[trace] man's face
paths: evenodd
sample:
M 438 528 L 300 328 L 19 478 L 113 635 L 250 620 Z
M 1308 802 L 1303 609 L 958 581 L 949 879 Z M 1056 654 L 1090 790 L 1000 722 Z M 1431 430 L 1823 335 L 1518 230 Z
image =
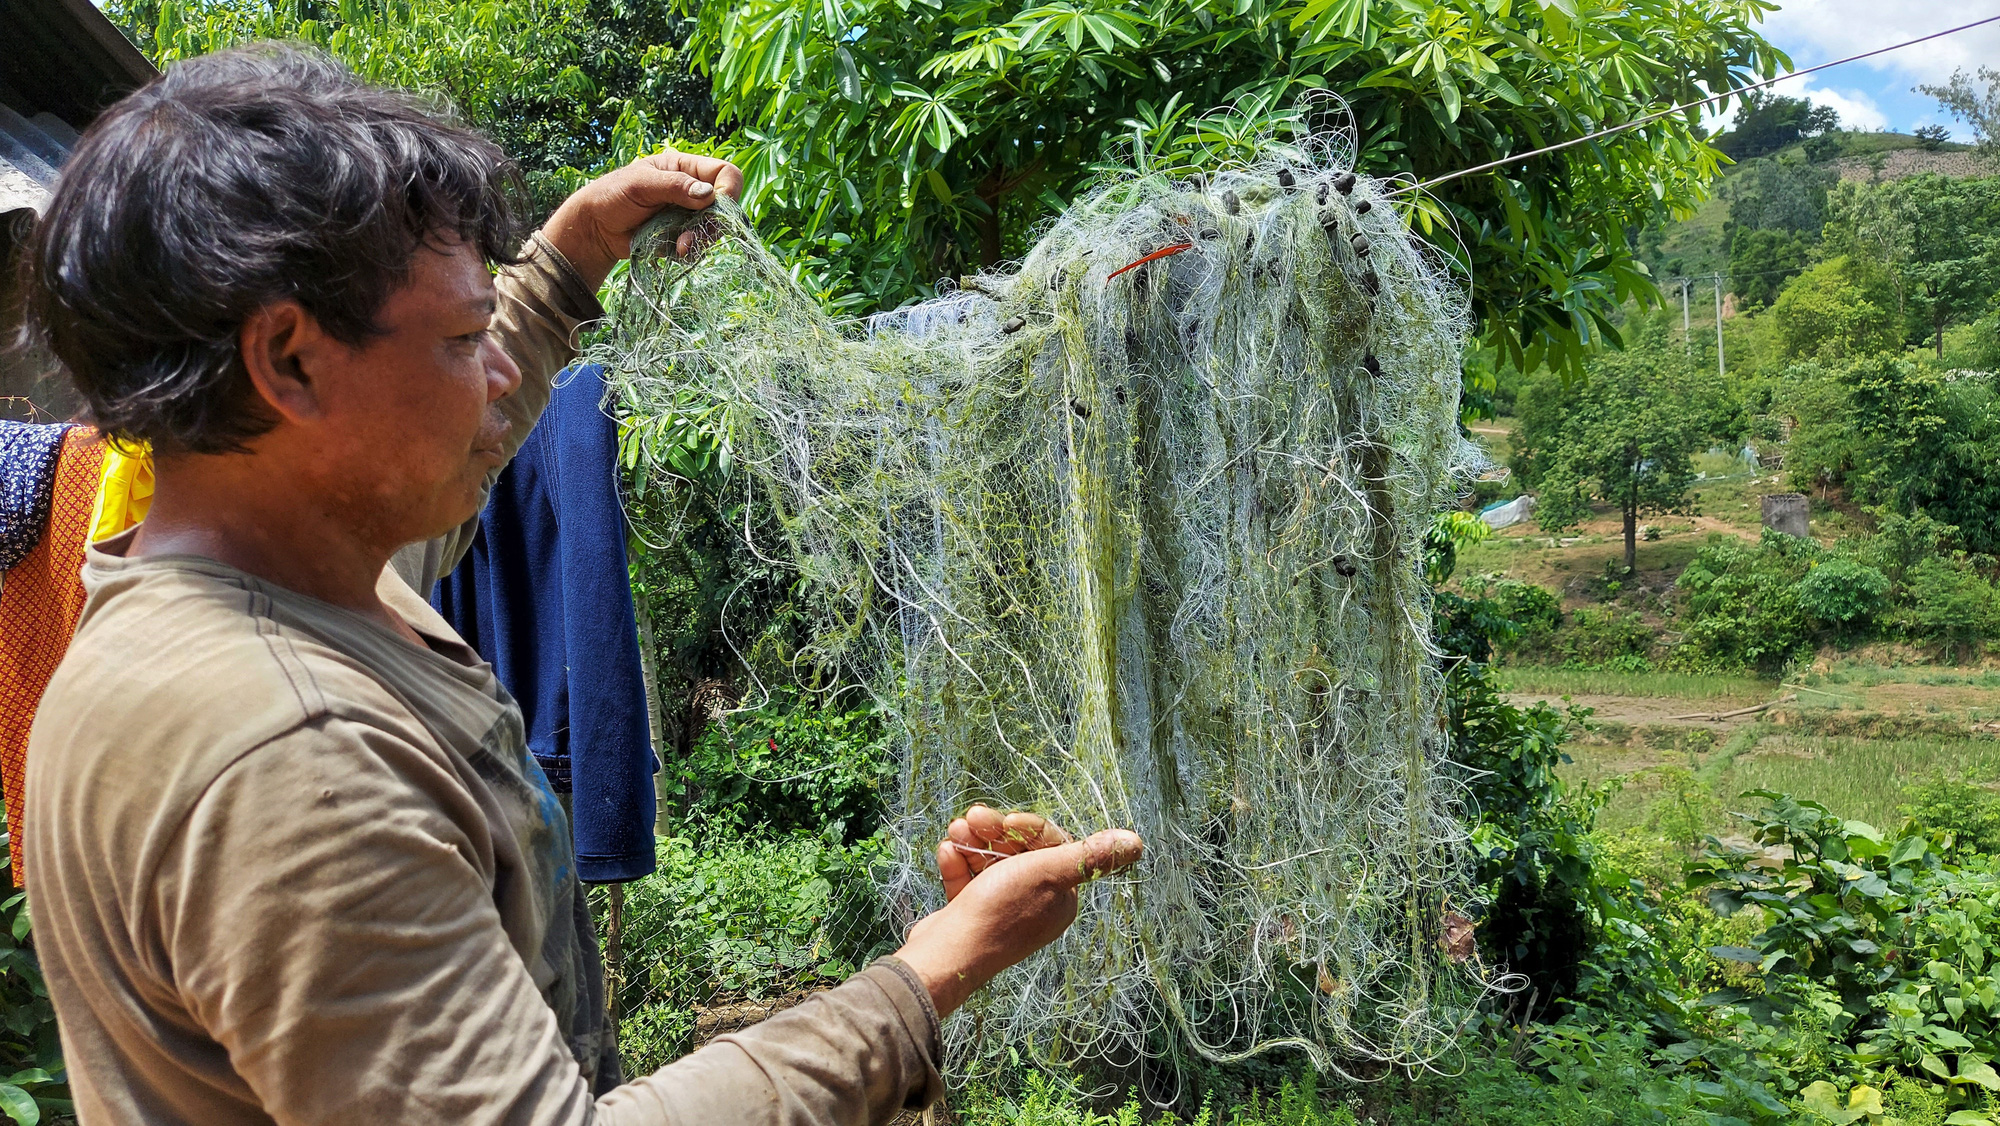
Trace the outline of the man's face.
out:
M 503 463 L 501 444 L 509 429 L 495 404 L 520 386 L 520 371 L 488 333 L 496 306 L 493 279 L 475 247 L 453 240 L 442 250 L 427 245 L 416 250 L 408 283 L 388 297 L 376 320 L 383 333 L 354 348 L 337 348 L 314 383 L 321 414 L 315 462 L 325 467 L 318 483 L 338 517 L 368 538 L 390 548 L 436 536 L 464 522 L 478 511 L 484 477 Z

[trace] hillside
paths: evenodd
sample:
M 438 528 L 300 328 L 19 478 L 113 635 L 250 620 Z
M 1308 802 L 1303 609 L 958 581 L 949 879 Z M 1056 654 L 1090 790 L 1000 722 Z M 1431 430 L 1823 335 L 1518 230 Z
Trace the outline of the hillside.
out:
M 1967 145 L 1947 143 L 1932 149 L 1914 135 L 1888 132 L 1836 132 L 1784 146 L 1775 152 L 1728 165 L 1714 195 L 1689 216 L 1641 233 L 1641 256 L 1658 279 L 1688 276 L 1699 278 L 1731 270 L 1730 237 L 1731 200 L 1740 183 L 1755 181 L 1760 175 L 1777 168 L 1818 170 L 1830 184 L 1845 181 L 1876 182 L 1897 180 L 1930 172 L 1961 179 L 1999 172 Z M 1718 143 L 1726 142 L 1729 133 L 1717 138 Z

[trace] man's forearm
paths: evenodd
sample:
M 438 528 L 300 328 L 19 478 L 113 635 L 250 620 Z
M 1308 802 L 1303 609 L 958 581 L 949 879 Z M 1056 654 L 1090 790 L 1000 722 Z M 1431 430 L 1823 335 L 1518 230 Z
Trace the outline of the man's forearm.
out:
M 927 993 L 914 973 L 893 959 L 883 959 L 846 983 L 740 1033 L 725 1036 L 677 1062 L 615 1090 L 597 1102 L 596 1126 L 708 1126 L 857 1126 L 886 1123 L 904 1110 L 925 1107 L 944 1093 L 938 1066 L 941 1033 Z

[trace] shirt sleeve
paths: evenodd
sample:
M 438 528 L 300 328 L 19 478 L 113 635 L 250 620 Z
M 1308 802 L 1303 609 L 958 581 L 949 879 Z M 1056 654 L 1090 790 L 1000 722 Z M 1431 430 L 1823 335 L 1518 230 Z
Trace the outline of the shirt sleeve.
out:
M 497 404 L 511 425 L 501 448 L 509 461 L 519 451 L 549 403 L 553 378 L 575 357 L 581 328 L 604 314 L 595 294 L 554 244 L 537 231 L 524 246 L 522 262 L 501 270 L 496 278 L 496 313 L 492 327 L 499 344 L 521 371 L 520 388 Z M 403 548 L 391 563 L 412 588 L 427 596 L 434 582 L 455 567 L 469 548 L 478 526 L 478 514 L 442 537 Z M 488 474 L 481 492 L 481 507 L 500 471 L 498 466 Z
M 807 1123 L 879 1123 L 937 1096 L 937 1023 L 926 993 L 908 968 L 887 959 L 834 990 L 594 1101 L 492 899 L 493 825 L 471 789 L 447 762 L 408 739 L 366 724 L 328 717 L 253 750 L 223 773 L 204 795 L 167 850 L 151 888 L 163 977 L 276 1123 L 291 1126 L 381 1121 L 546 1126 L 803 1126 Z
M 944 1094 L 936 1062 L 940 1055 L 939 1024 L 928 991 L 910 968 L 894 958 L 883 958 L 854 978 L 742 1032 L 721 1037 L 679 1061 L 604 1096 L 598 1104 L 602 1126 L 645 1126 L 663 1122 L 683 1126 L 722 1123 L 762 1126 L 859 1126 L 885 1123 L 905 1109 L 923 1109 Z

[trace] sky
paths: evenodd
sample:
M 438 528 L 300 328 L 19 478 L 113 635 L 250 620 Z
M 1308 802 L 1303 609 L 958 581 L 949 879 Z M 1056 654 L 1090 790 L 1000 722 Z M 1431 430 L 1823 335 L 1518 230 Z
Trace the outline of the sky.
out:
M 1772 92 L 1806 97 L 1839 110 L 1844 127 L 1871 130 L 1886 128 L 1903 133 L 1934 122 L 1952 128 L 1954 140 L 1971 141 L 1970 130 L 1944 113 L 1932 97 L 1913 91 L 1918 84 L 1942 84 L 1960 67 L 1971 73 L 1983 65 L 2000 69 L 2000 22 L 1775 85 Z M 1796 70 L 2000 14 L 2000 0 L 1779 0 L 1783 8 L 1769 15 L 1762 26 L 1767 38 L 1789 54 Z

